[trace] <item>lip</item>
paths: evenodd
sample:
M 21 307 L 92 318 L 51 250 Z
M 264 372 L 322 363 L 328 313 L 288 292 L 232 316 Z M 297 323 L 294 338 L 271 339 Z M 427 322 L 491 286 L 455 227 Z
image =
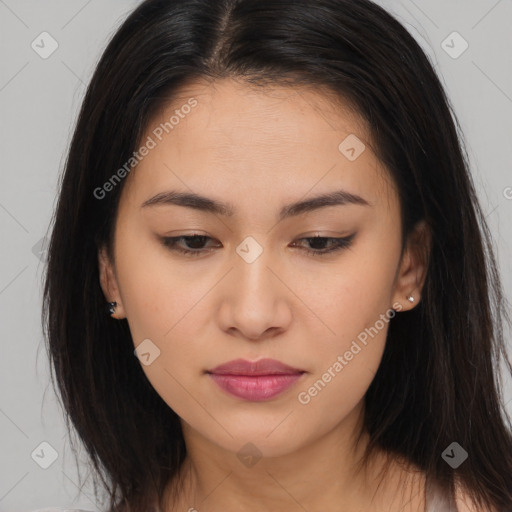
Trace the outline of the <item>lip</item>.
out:
M 263 401 L 271 399 L 287 390 L 301 378 L 305 371 L 290 366 L 273 359 L 263 359 L 253 362 L 242 359 L 237 359 L 221 365 L 206 372 L 223 391 L 240 398 L 251 401 Z
M 265 358 L 253 362 L 243 359 L 239 359 L 233 360 L 218 366 L 207 372 L 210 373 L 224 375 L 244 375 L 248 376 L 267 375 L 290 375 L 302 373 L 305 371 L 303 370 L 289 366 L 277 360 Z

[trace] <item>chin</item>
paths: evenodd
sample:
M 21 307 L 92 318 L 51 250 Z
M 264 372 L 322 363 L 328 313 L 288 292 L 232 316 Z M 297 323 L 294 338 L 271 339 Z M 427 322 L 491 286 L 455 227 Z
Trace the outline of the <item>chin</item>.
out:
M 254 428 L 243 431 L 239 429 L 235 432 L 231 429 L 230 431 L 234 438 L 229 437 L 228 439 L 224 436 L 223 442 L 221 441 L 212 439 L 212 441 L 218 444 L 224 449 L 228 450 L 236 454 L 243 464 L 245 457 L 258 459 L 259 458 L 271 458 L 284 456 L 294 452 L 300 448 L 302 443 L 299 439 L 291 438 L 287 431 L 277 432 L 279 428 L 269 435 L 270 429 L 267 428 L 262 431 L 255 431 Z

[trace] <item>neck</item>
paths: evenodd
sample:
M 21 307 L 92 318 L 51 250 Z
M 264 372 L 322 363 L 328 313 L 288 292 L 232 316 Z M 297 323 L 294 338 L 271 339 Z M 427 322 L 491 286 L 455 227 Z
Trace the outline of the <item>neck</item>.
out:
M 283 512 L 295 512 L 300 509 L 311 510 L 340 510 L 344 512 L 394 510 L 404 512 L 424 510 L 423 479 L 417 472 L 392 461 L 384 479 L 385 485 L 381 486 L 381 473 L 389 458 L 381 451 L 366 468 L 361 467 L 359 463 L 369 440 L 368 434 L 363 431 L 360 442 L 356 443 L 357 435 L 362 430 L 362 410 L 355 410 L 344 422 L 311 443 L 291 453 L 278 457 L 249 458 L 247 464 L 243 464 L 237 454 L 223 449 L 183 423 L 183 432 L 187 447 L 187 457 L 181 469 L 180 477 L 184 486 L 179 490 L 172 488 L 178 494 L 171 499 L 171 486 L 167 487 L 165 512 L 176 510 L 206 512 L 218 512 L 228 510 L 242 510 L 246 512 L 255 512 L 263 510 L 279 510 Z M 404 476 L 408 481 L 404 486 Z

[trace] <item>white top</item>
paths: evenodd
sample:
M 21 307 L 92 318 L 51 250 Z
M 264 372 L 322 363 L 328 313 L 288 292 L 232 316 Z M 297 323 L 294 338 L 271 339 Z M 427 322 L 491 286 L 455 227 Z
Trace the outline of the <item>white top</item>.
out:
M 426 485 L 426 507 L 425 512 L 457 512 L 457 508 L 452 498 L 443 494 L 438 486 L 427 480 Z M 50 507 L 30 511 L 33 512 L 97 512 L 95 511 L 89 511 L 81 509 L 75 509 Z
M 427 479 L 426 484 L 426 507 L 425 512 L 457 512 L 457 508 L 452 496 L 448 496 L 442 492 L 440 488 L 432 482 Z
M 92 511 L 81 509 L 57 508 L 59 507 L 45 507 L 47 508 L 43 508 L 31 511 L 29 512 L 95 512 L 97 511 Z

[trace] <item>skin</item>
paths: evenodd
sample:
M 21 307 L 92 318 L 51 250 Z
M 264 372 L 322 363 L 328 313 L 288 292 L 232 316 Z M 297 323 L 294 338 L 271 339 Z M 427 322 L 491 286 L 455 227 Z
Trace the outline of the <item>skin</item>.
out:
M 158 394 L 180 416 L 188 454 L 182 473 L 186 488 L 175 501 L 176 510 L 220 511 L 231 510 L 258 511 L 339 510 L 342 503 L 344 512 L 388 510 L 401 512 L 424 510 L 424 479 L 417 469 L 394 460 L 387 479 L 381 487 L 377 477 L 385 456 L 377 457 L 366 473 L 353 471 L 368 438 L 357 447 L 353 442 L 362 425 L 363 398 L 379 366 L 385 345 L 388 322 L 308 404 L 299 403 L 298 394 L 309 389 L 351 346 L 356 337 L 394 307 L 403 312 L 418 305 L 427 266 L 422 250 L 431 242 L 426 224 L 418 224 L 401 259 L 400 206 L 397 193 L 387 171 L 372 151 L 368 125 L 344 103 L 333 105 L 326 95 L 313 90 L 272 86 L 258 91 L 244 83 L 228 80 L 190 85 L 149 124 L 144 140 L 193 96 L 198 103 L 129 174 L 121 196 L 114 237 L 114 261 L 101 249 L 98 254 L 101 284 L 106 300 L 118 302 L 114 319 L 127 318 L 135 347 L 149 338 L 161 354 L 143 369 Z M 204 371 L 236 358 L 254 359 L 274 358 L 306 372 L 290 390 L 266 402 L 245 401 L 224 393 Z M 193 192 L 232 204 L 235 214 L 228 217 L 170 204 L 141 208 L 142 203 L 159 193 L 171 190 Z M 333 205 L 280 221 L 276 219 L 282 205 L 339 189 L 362 196 L 370 205 Z M 343 237 L 356 233 L 350 247 L 322 256 L 308 254 L 305 250 L 326 247 L 307 243 L 306 236 Z M 204 247 L 202 256 L 185 256 L 163 245 L 162 237 L 198 234 L 212 237 L 202 245 L 179 241 L 180 248 Z M 349 134 L 355 134 L 367 148 L 352 162 L 337 147 Z M 235 250 L 248 235 L 255 239 L 264 252 L 254 261 L 248 264 Z M 247 442 L 257 447 L 260 459 L 249 468 L 236 455 Z

